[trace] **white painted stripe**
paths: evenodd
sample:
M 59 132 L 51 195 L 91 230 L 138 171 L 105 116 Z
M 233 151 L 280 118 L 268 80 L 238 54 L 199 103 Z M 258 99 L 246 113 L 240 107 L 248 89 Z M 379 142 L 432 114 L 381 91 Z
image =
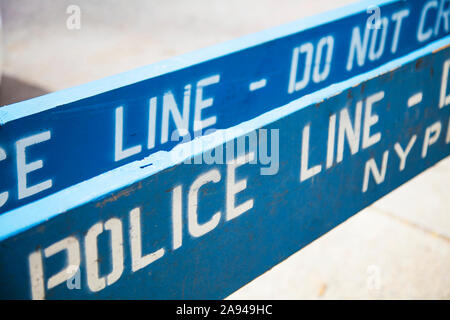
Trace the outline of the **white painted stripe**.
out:
M 414 106 L 418 104 L 422 101 L 423 95 L 423 93 L 421 92 L 415 94 L 409 98 L 407 103 L 408 107 L 410 107 Z
M 254 91 L 255 90 L 260 89 L 266 86 L 267 82 L 266 78 L 250 83 L 249 88 L 250 91 Z

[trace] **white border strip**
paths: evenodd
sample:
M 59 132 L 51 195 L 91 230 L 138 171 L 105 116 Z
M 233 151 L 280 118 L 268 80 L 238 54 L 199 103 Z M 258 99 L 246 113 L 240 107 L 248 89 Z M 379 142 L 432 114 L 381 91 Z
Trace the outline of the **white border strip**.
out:
M 293 22 L 239 38 L 220 44 L 202 49 L 157 63 L 142 67 L 81 85 L 10 105 L 0 107 L 0 125 L 63 105 L 132 84 L 182 69 L 229 54 L 262 44 L 269 41 L 287 36 L 356 14 L 363 12 L 371 5 L 379 6 L 395 2 L 399 2 L 403 0 L 366 0 L 304 19 Z

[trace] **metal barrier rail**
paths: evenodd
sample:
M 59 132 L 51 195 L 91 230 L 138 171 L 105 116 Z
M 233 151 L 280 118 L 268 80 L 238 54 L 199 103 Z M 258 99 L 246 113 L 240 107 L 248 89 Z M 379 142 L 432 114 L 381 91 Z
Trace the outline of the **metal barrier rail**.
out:
M 246 118 L 236 118 L 237 123 L 175 146 L 169 151 L 156 152 L 141 160 L 128 163 L 0 215 L 0 298 L 68 299 L 73 298 L 186 298 L 223 298 L 258 276 L 376 200 L 448 155 L 450 151 L 450 90 L 447 85 L 450 62 L 450 37 L 446 36 L 400 58 L 385 60 L 372 70 L 323 87 L 277 108 Z M 52 121 L 88 115 L 95 110 L 85 109 L 49 109 Z M 22 138 L 16 149 L 38 148 L 39 140 Z M 435 1 L 421 2 L 411 1 L 407 5 L 423 7 L 420 16 L 433 9 Z M 386 3 L 404 11 L 405 1 L 391 1 Z M 99 106 L 99 113 L 112 109 L 117 119 L 121 111 Z M 249 92 L 265 83 L 258 81 Z M 242 103 L 229 107 L 242 110 Z M 32 115 L 16 121 L 34 119 Z M 8 132 L 6 123 L 0 133 Z M 296 57 L 295 45 L 290 54 Z M 55 149 L 47 145 L 42 151 Z M 267 78 L 267 91 L 271 81 Z

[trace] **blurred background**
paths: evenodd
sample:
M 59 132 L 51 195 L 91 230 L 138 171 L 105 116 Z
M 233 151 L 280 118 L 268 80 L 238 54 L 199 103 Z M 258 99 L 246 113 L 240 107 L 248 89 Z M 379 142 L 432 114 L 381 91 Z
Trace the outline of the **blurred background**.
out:
M 356 1 L 350 0 L 87 0 L 0 0 L 3 24 L 1 37 L 3 62 L 0 90 L 0 105 L 9 104 L 118 73 L 241 36 L 336 8 Z M 231 295 L 229 299 L 335 299 L 342 298 L 365 299 L 450 299 L 450 159 L 447 158 L 371 206 Z

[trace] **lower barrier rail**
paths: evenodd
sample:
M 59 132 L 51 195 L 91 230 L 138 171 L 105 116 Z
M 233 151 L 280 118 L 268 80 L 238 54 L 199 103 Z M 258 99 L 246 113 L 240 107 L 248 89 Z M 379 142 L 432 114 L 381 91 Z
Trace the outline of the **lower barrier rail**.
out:
M 169 152 L 161 151 L 143 160 L 130 163 L 39 200 L 0 215 L 0 298 L 62 299 L 81 298 L 177 299 L 223 298 L 266 271 L 389 192 L 449 155 L 450 149 L 450 91 L 447 86 L 450 63 L 449 36 L 400 59 L 395 60 L 372 71 L 316 92 L 233 127 L 179 144 Z

